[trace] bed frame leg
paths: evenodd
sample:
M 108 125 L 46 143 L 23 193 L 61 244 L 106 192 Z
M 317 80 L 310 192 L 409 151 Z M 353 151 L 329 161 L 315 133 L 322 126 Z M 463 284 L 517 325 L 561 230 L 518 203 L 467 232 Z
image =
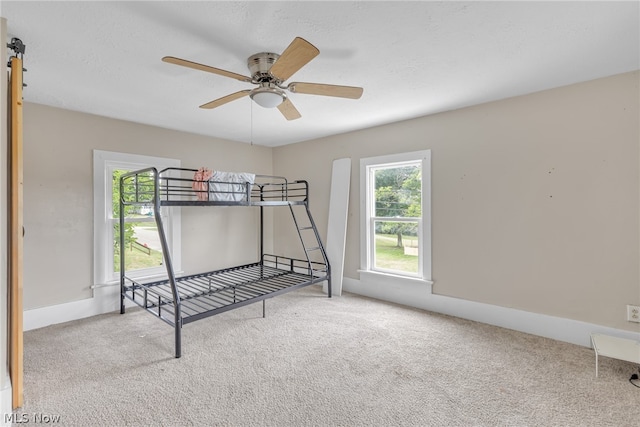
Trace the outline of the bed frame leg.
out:
M 125 309 L 124 296 L 121 291 L 120 296 L 120 314 L 125 314 Z
M 181 325 L 176 323 L 175 328 L 175 358 L 180 358 L 181 356 Z
M 266 316 L 266 300 L 264 299 L 261 301 L 263 302 L 262 306 L 263 310 L 263 316 L 261 317 L 265 318 Z

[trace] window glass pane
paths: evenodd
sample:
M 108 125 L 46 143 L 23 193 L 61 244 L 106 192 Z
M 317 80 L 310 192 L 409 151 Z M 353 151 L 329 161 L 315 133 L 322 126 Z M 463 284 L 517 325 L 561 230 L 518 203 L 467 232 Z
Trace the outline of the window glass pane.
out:
M 125 217 L 126 221 L 124 226 L 126 271 L 130 271 L 156 267 L 162 265 L 163 259 L 161 245 L 156 223 L 154 221 L 154 212 L 151 206 L 125 206 Z M 129 171 L 118 169 L 113 172 L 112 187 L 112 218 L 114 218 L 113 231 L 113 272 L 120 272 L 120 230 L 119 217 L 120 213 L 119 194 L 119 182 L 120 176 Z M 125 199 L 133 200 L 136 196 L 133 186 L 125 189 Z M 146 185 L 139 185 L 138 188 L 145 192 L 141 195 L 137 194 L 138 200 L 146 200 L 142 197 L 148 197 L 145 193 L 152 190 L 145 190 Z
M 373 216 L 378 217 L 421 217 L 421 168 L 419 164 L 413 164 L 394 167 L 383 167 L 374 169 L 374 197 L 375 203 Z
M 407 222 L 389 221 L 383 221 L 375 220 L 374 225 L 375 248 L 374 251 L 374 269 L 378 269 L 417 274 L 419 271 L 419 258 L 418 221 Z
M 161 266 L 163 262 L 162 250 L 156 224 L 151 222 L 127 222 L 125 225 L 125 267 L 126 271 L 130 271 L 156 267 Z M 114 234 L 115 238 L 113 260 L 114 258 L 113 272 L 120 272 L 119 224 L 120 223 L 114 222 Z

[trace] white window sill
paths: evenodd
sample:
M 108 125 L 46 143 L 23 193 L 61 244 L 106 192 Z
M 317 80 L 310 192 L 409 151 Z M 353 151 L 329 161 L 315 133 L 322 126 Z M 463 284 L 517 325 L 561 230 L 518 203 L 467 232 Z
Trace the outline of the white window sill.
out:
M 388 283 L 386 284 L 419 285 L 429 286 L 433 285 L 433 281 L 428 280 L 416 277 L 403 276 L 389 273 L 369 270 L 358 270 L 361 281 L 370 283 L 379 284 Z

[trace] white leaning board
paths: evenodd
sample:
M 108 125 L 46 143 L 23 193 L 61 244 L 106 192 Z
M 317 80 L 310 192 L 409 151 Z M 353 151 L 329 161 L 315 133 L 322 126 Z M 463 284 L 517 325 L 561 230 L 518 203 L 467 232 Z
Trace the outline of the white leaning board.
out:
M 350 158 L 342 158 L 333 161 L 329 209 L 326 245 L 326 250 L 331 269 L 332 295 L 340 296 L 342 291 L 345 246 L 350 183 L 351 162 Z M 323 284 L 323 290 L 327 293 L 327 284 Z

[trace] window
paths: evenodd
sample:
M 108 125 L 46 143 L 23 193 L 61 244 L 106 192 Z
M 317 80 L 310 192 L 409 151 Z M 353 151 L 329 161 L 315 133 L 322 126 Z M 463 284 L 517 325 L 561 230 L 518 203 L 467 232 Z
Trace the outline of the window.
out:
M 169 167 L 180 167 L 179 160 L 94 150 L 94 280 L 96 285 L 119 281 L 120 266 L 119 229 L 119 177 L 127 172 L 153 166 L 159 170 Z M 152 207 L 125 206 L 125 234 L 126 268 L 128 277 L 139 277 L 158 276 L 166 274 L 162 250 Z M 168 243 L 175 269 L 180 270 L 180 215 L 179 208 L 163 209 L 161 213 L 166 230 Z
M 361 240 L 361 271 L 402 277 L 427 281 L 431 281 L 430 202 L 430 150 L 361 159 L 361 199 L 362 203 Z

